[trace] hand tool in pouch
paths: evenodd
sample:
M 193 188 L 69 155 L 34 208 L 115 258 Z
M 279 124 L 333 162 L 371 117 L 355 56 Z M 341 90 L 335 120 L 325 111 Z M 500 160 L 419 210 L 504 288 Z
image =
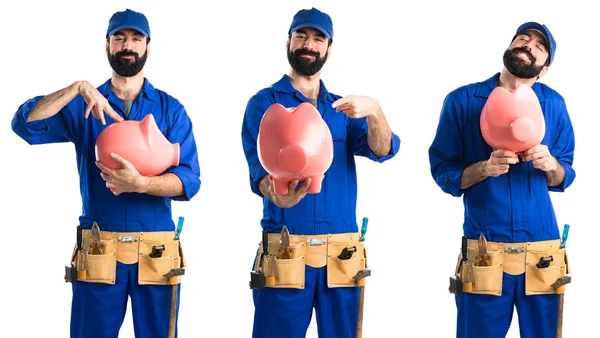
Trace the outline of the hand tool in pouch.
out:
M 180 238 L 180 234 L 182 230 L 184 219 L 184 217 L 179 217 L 177 226 L 176 228 L 174 240 L 179 240 Z
M 263 268 L 264 259 L 268 257 L 268 233 L 266 229 L 263 229 L 262 234 L 262 247 L 263 251 L 260 255 L 259 262 L 255 270 L 251 272 L 250 288 L 255 289 L 261 290 L 265 288 L 265 276 Z
M 105 245 L 101 244 L 100 237 L 100 230 L 98 224 L 94 222 L 91 230 L 92 234 L 92 242 L 90 245 L 90 250 L 89 254 L 94 255 L 100 255 L 104 254 L 104 246 Z
M 170 270 L 167 274 L 163 275 L 169 282 L 172 286 L 172 295 L 170 305 L 170 316 L 168 338 L 175 338 L 176 316 L 176 308 L 178 292 L 178 287 L 179 281 L 178 276 L 181 276 L 185 274 L 185 269 L 181 267 L 179 268 L 175 268 Z M 164 249 L 164 245 L 159 246 L 153 246 L 152 250 L 151 257 L 161 257 Z M 179 216 L 178 224 L 175 233 L 174 240 L 179 240 L 180 235 L 183 225 L 184 218 Z M 183 256 L 180 250 L 180 260 L 183 260 Z
M 357 250 L 356 246 L 351 246 L 353 247 L 347 247 L 343 249 L 341 253 L 336 257 L 341 260 L 346 260 L 350 259 Z
M 470 280 L 467 280 L 466 275 L 467 274 L 465 265 L 467 265 L 468 261 L 467 237 L 463 235 L 462 237 L 461 250 L 461 260 L 455 273 L 455 276 L 450 276 L 450 285 L 448 289 L 450 293 L 458 295 L 462 294 L 463 290 L 463 283 L 467 284 L 471 282 Z M 468 287 L 471 285 L 464 285 Z
M 356 338 L 362 338 L 363 316 L 364 310 L 365 278 L 371 275 L 371 271 L 369 268 L 365 268 L 357 273 L 353 278 L 359 287 L 360 289 L 358 312 L 358 315 L 356 331 Z M 364 243 L 368 224 L 368 217 L 363 217 L 359 241 Z M 356 250 L 356 247 L 352 247 L 355 249 L 349 248 L 345 248 L 342 252 L 338 258 L 343 259 L 349 255 L 348 260 Z
M 481 233 L 478 242 L 478 254 L 476 257 L 474 265 L 477 266 L 490 266 L 491 264 L 491 258 L 487 252 L 487 241 L 483 233 Z
M 77 268 L 74 264 L 78 254 L 82 249 L 82 228 L 80 224 L 77 227 L 76 249 L 72 257 L 70 266 L 65 266 L 65 281 L 73 283 L 78 280 L 77 275 Z M 81 271 L 84 273 L 86 271 Z
M 551 286 L 555 289 L 557 294 L 559 295 L 558 312 L 556 338 L 562 338 L 563 315 L 564 303 L 564 293 L 565 285 L 571 282 L 571 277 L 567 275 L 560 278 L 553 284 Z M 563 230 L 560 248 L 564 249 L 565 248 L 569 230 L 571 225 L 565 223 Z M 569 265 L 568 263 L 565 259 L 565 264 Z
M 292 250 L 290 246 L 290 234 L 285 224 L 281 232 L 281 246 L 279 250 L 279 259 L 291 259 L 292 257 Z

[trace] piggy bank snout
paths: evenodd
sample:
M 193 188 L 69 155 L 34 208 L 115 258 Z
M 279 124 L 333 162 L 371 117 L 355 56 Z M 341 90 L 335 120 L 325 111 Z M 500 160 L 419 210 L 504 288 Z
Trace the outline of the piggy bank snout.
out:
M 521 117 L 514 120 L 511 124 L 511 130 L 513 135 L 515 139 L 521 142 L 526 142 L 531 139 L 535 132 L 535 126 L 533 122 L 530 118 L 526 117 Z
M 293 144 L 289 144 L 282 148 L 279 154 L 279 161 L 281 168 L 289 173 L 298 173 L 304 170 L 308 163 L 308 159 L 305 150 L 300 146 Z

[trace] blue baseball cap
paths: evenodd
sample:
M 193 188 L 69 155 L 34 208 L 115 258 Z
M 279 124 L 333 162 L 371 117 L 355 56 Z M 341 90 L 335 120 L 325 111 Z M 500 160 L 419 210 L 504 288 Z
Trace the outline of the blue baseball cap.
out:
M 513 38 L 513 42 L 516 36 L 526 31 L 531 30 L 535 30 L 542 34 L 545 38 L 548 44 L 549 50 L 548 49 L 549 55 L 549 65 L 551 65 L 553 61 L 555 55 L 556 47 L 556 42 L 553 37 L 549 29 L 545 25 L 534 22 L 528 22 L 523 24 L 518 28 L 514 37 Z
M 293 18 L 288 34 L 304 27 L 311 27 L 317 29 L 322 32 L 325 36 L 331 40 L 333 40 L 333 27 L 332 20 L 329 15 L 320 11 L 313 7 L 309 10 L 305 9 L 298 11 Z
M 106 38 L 113 35 L 120 30 L 125 29 L 133 29 L 138 31 L 149 39 L 150 39 L 150 30 L 148 21 L 144 14 L 130 10 L 131 9 L 126 9 L 125 11 L 117 12 L 110 18 Z

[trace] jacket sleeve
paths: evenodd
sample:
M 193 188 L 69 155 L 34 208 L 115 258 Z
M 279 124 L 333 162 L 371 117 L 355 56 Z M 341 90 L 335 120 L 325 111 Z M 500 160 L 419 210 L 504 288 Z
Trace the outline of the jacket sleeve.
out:
M 348 134 L 350 138 L 350 144 L 354 155 L 358 156 L 362 156 L 374 161 L 381 163 L 386 161 L 394 157 L 398 153 L 400 145 L 400 139 L 396 134 L 392 132 L 390 153 L 379 158 L 370 148 L 368 144 L 368 126 L 367 119 L 363 117 L 364 118 L 355 119 L 349 118 L 348 127 Z
M 169 132 L 166 138 L 172 143 L 179 143 L 180 149 L 180 158 L 179 165 L 167 169 L 167 172 L 173 173 L 179 177 L 182 183 L 184 191 L 184 195 L 171 198 L 174 200 L 181 201 L 188 201 L 198 193 L 201 184 L 200 177 L 200 171 L 197 148 L 193 131 L 193 124 L 187 113 L 182 105 L 176 104 L 174 118 Z
M 467 165 L 465 162 L 462 142 L 463 136 L 462 137 L 461 119 L 462 108 L 451 92 L 444 101 L 436 133 L 433 141 L 429 149 L 430 170 L 434 180 L 437 184 L 444 192 L 456 197 L 460 197 L 464 191 L 460 189 L 460 184 L 463 172 Z
M 252 192 L 261 197 L 264 197 L 259 188 L 258 184 L 263 176 L 268 174 L 259 161 L 257 142 L 260 124 L 262 117 L 268 108 L 275 102 L 265 96 L 257 94 L 251 98 L 247 104 L 242 125 L 242 144 L 249 171 L 250 184 Z
M 11 125 L 13 131 L 30 145 L 69 142 L 73 142 L 74 138 L 75 124 L 72 110 L 76 110 L 77 104 L 77 98 L 73 100 L 59 111 L 58 113 L 46 119 L 28 122 L 27 121 L 28 116 L 38 103 L 44 96 L 37 96 L 26 101 L 19 107 L 12 120 Z
M 564 168 L 565 174 L 563 182 L 559 186 L 553 187 L 549 187 L 549 191 L 564 192 L 573 182 L 576 176 L 576 172 L 573 168 L 575 141 L 574 132 L 564 99 L 561 96 L 559 102 L 557 103 L 558 111 L 556 125 L 556 137 L 553 144 L 549 145 L 549 149 L 552 156 L 555 157 L 562 166 Z

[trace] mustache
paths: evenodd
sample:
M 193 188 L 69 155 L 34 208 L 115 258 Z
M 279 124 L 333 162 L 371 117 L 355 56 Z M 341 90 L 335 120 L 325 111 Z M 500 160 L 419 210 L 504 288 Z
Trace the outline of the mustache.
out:
M 305 55 L 313 56 L 317 58 L 321 57 L 319 53 L 315 51 L 311 51 L 306 49 L 298 49 L 300 50 L 296 50 L 294 53 L 296 56 Z
M 139 54 L 133 51 L 120 51 L 116 53 L 115 54 L 116 57 L 133 56 L 137 58 L 139 58 Z
M 536 62 L 536 59 L 527 48 L 523 47 L 517 47 L 512 50 L 513 54 L 513 55 L 517 53 L 521 52 L 527 55 L 531 62 L 534 63 Z

